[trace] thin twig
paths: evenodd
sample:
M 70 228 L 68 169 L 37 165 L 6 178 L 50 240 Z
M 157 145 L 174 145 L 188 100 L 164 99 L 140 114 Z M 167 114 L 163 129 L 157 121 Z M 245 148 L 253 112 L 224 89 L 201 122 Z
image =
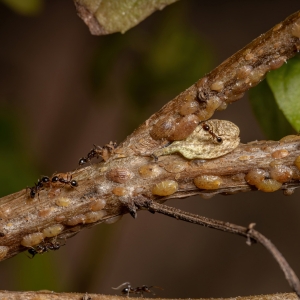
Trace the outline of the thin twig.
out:
M 207 227 L 243 236 L 247 238 L 247 244 L 251 244 L 251 240 L 258 242 L 264 246 L 272 255 L 279 265 L 281 269 L 284 273 L 287 280 L 292 289 L 296 292 L 300 299 L 300 282 L 297 276 L 288 263 L 272 242 L 263 235 L 254 229 L 253 228 L 255 224 L 250 224 L 248 228 L 237 225 L 227 222 L 212 219 L 182 211 L 178 209 L 154 202 L 149 202 L 147 207 L 150 212 L 155 212 L 166 215 L 175 219 L 184 221 Z

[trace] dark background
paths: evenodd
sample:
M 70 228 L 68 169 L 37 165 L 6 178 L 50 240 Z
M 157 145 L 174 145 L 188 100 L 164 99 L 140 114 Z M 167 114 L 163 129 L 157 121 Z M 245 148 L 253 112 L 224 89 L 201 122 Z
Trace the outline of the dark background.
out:
M 42 175 L 50 175 L 57 171 L 69 171 L 76 168 L 78 160 L 90 150 L 93 143 L 102 145 L 112 140 L 122 141 L 136 127 L 164 104 L 252 40 L 299 9 L 299 0 L 241 1 L 212 1 L 182 0 L 153 15 L 126 33 L 100 37 L 91 36 L 85 24 L 78 18 L 72 1 L 47 0 L 42 11 L 34 16 L 19 15 L 0 3 L 0 194 L 5 195 L 32 185 Z M 182 222 L 160 215 L 141 212 L 136 220 L 126 215 L 118 223 L 111 225 L 100 225 L 69 240 L 59 251 L 37 256 L 31 261 L 23 253 L 0 264 L 0 289 L 17 290 L 31 290 L 46 289 L 61 292 L 80 292 L 116 294 L 111 288 L 129 280 L 133 286 L 145 284 L 162 286 L 164 291 L 156 290 L 160 297 L 226 297 L 291 291 L 283 274 L 269 253 L 260 245 L 247 246 L 243 238 Z M 255 221 L 259 230 L 274 242 L 300 276 L 299 243 L 298 238 L 300 227 L 298 191 L 288 198 L 280 192 L 270 194 L 257 192 L 233 195 L 229 197 L 219 196 L 206 200 L 196 197 L 167 203 L 201 215 L 246 226 Z M 213 117 L 230 120 L 240 126 L 242 143 L 264 138 L 246 97 Z

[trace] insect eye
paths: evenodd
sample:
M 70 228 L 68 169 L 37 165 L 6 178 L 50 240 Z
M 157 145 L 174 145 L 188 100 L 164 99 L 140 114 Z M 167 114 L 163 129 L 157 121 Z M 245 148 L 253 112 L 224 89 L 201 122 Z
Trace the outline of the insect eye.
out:
M 36 253 L 35 249 L 31 248 L 29 250 L 28 248 L 28 253 L 32 255 L 35 255 Z
M 43 177 L 41 180 L 42 182 L 47 183 L 50 181 L 49 177 Z
M 124 294 L 128 294 L 129 293 L 129 289 L 128 288 L 124 288 L 121 293 Z
M 79 161 L 79 165 L 83 165 L 83 164 L 87 163 L 87 159 L 85 158 L 81 158 Z

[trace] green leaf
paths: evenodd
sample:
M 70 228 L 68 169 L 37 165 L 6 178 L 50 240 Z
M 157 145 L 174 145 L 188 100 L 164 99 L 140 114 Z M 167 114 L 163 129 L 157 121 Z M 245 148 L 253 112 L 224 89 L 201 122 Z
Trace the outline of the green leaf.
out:
M 1 1 L 8 6 L 17 13 L 25 15 L 35 15 L 41 12 L 42 9 L 44 4 L 44 0 L 0 0 Z
M 268 139 L 277 140 L 289 134 L 295 133 L 293 129 L 279 108 L 275 100 L 272 92 L 266 80 L 264 80 L 257 86 L 251 89 L 249 93 L 249 97 L 252 108 L 257 119 L 264 133 Z
M 299 55 L 291 59 L 279 69 L 271 72 L 267 76 L 267 81 L 274 95 L 276 101 L 279 107 L 289 122 L 294 127 L 296 131 L 300 132 L 300 57 Z

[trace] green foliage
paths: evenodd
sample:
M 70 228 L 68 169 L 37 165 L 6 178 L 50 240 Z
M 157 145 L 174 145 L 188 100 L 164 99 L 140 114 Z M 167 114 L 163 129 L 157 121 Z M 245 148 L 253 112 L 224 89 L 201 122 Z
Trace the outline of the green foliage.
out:
M 39 13 L 40 13 L 44 5 L 44 0 L 0 0 L 1 1 L 17 13 L 25 15 L 35 15 Z
M 36 255 L 32 260 L 25 255 L 31 256 L 26 252 L 22 253 L 12 258 L 10 263 L 10 267 L 15 275 L 14 282 L 17 290 L 41 290 L 45 289 L 48 290 L 63 291 L 65 287 L 61 281 L 60 275 L 61 273 L 60 269 L 61 265 L 55 262 L 54 257 L 56 253 L 55 252 L 51 253 L 51 252 L 40 255 Z
M 32 164 L 25 149 L 26 149 L 24 138 L 24 125 L 20 124 L 18 116 L 12 112 L 12 111 L 2 107 L 0 110 L 0 157 L 2 157 L 1 165 L 0 180 L 1 184 L 0 191 L 1 196 L 17 191 L 25 186 L 29 182 L 33 182 L 37 177 L 37 172 L 32 168 Z
M 126 131 L 130 132 L 153 112 L 153 106 L 160 107 L 191 85 L 212 68 L 213 62 L 212 50 L 207 43 L 194 29 L 187 19 L 187 9 L 188 5 L 184 2 L 180 2 L 163 12 L 165 16 L 147 27 L 140 26 L 133 29 L 124 36 L 116 35 L 102 38 L 104 42 L 100 46 L 94 61 L 92 69 L 92 79 L 94 91 L 99 93 L 101 89 L 110 89 L 111 101 L 113 97 L 111 92 L 117 84 L 117 89 L 122 92 L 122 100 L 128 108 L 123 115 L 126 119 L 122 122 L 127 125 Z
M 299 55 L 291 59 L 279 69 L 271 72 L 267 76 L 267 80 L 274 95 L 276 101 L 279 107 L 287 119 L 296 131 L 300 132 L 300 57 Z
M 0 197 L 20 190 L 28 185 L 32 186 L 39 176 L 39 173 L 26 149 L 28 144 L 26 127 L 15 108 L 9 108 L 1 106 L 0 111 L 0 155 L 1 159 L 0 186 Z M 24 290 L 53 289 L 58 290 L 59 285 L 58 276 L 54 277 L 54 265 L 48 254 L 44 256 L 39 255 L 32 260 L 21 254 L 11 260 L 7 261 L 9 268 L 14 270 L 14 285 L 20 290 Z M 38 201 L 36 198 L 34 201 Z
M 249 91 L 250 98 L 250 102 L 255 115 L 265 135 L 269 139 L 278 140 L 286 135 L 293 133 L 293 129 L 277 105 L 272 92 L 266 80 L 265 80 L 257 86 L 253 88 Z
M 121 32 L 124 33 L 131 28 L 139 24 L 143 20 L 157 10 L 162 8 L 175 2 L 179 0 L 123 0 L 119 1 L 105 0 L 98 1 L 92 0 L 75 0 L 79 5 L 86 7 L 89 11 L 93 13 L 98 22 L 105 31 L 107 33 Z

